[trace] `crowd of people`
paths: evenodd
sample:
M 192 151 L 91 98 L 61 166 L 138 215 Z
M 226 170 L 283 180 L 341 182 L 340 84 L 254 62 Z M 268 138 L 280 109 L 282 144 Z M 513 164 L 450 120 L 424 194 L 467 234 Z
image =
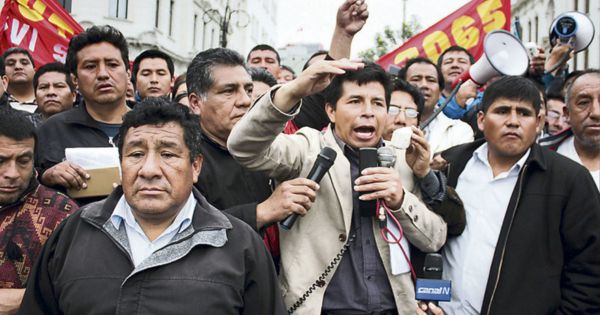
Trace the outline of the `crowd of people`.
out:
M 176 74 L 172 59 L 161 50 L 149 49 L 136 56 L 130 69 L 128 43 L 120 31 L 110 26 L 93 26 L 71 38 L 65 63 L 51 63 L 37 67 L 29 50 L 17 47 L 4 50 L 0 62 L 0 314 L 386 314 L 600 314 L 600 70 L 568 71 L 569 42 L 557 41 L 547 54 L 540 48 L 523 76 L 498 76 L 481 87 L 468 80 L 452 95 L 452 83 L 476 62 L 467 49 L 451 45 L 436 61 L 421 57 L 410 59 L 395 76 L 372 62 L 350 59 L 352 41 L 370 17 L 367 5 L 363 0 L 345 0 L 338 8 L 330 49 L 313 53 L 299 74 L 282 64 L 276 48 L 258 44 L 246 56 L 225 47 L 199 51 L 183 74 Z M 85 191 L 96 175 L 65 156 L 68 148 L 113 148 L 118 151 L 120 180 L 108 196 L 73 195 L 73 191 Z M 424 256 L 439 252 L 443 259 L 443 278 L 452 281 L 451 300 L 438 305 L 415 299 L 415 280 L 423 277 Z M 313 166 L 329 158 L 332 165 L 319 183 L 312 180 Z M 365 165 L 368 151 L 377 149 L 381 164 Z M 282 229 L 277 222 L 298 214 L 295 224 Z M 336 153 L 325 157 L 324 149 Z

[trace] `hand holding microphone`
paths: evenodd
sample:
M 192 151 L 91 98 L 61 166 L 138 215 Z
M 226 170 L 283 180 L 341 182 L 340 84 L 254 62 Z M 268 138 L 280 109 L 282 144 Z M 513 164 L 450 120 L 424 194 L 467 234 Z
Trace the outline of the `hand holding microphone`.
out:
M 309 172 L 307 179 L 315 182 L 319 183 L 323 177 L 328 171 L 333 164 L 336 158 L 337 154 L 334 150 L 329 147 L 324 147 L 319 154 L 313 166 Z M 284 229 L 288 230 L 291 229 L 298 217 L 299 214 L 295 213 L 290 215 L 284 220 L 280 222 L 280 226 Z M 313 198 L 311 202 L 315 200 Z
M 361 172 L 355 182 L 354 190 L 362 194 L 358 197 L 362 201 L 371 201 L 376 202 L 377 198 L 385 201 L 388 206 L 392 209 L 399 209 L 402 203 L 404 195 L 403 187 L 399 173 L 395 169 L 386 167 L 378 167 L 379 163 L 379 159 L 377 149 L 373 148 L 361 148 L 361 152 L 371 149 L 375 158 L 369 158 L 369 160 L 374 159 L 374 166 L 365 168 L 361 168 Z M 373 205 L 373 214 L 374 216 L 375 207 Z

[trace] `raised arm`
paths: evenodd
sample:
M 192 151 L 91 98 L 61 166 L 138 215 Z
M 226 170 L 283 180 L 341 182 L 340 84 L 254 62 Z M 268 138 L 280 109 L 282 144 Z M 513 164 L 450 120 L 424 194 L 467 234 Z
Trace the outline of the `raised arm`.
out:
M 335 59 L 350 58 L 351 49 L 351 45 L 354 35 L 360 31 L 365 24 L 369 14 L 366 3 L 362 0 L 346 0 L 338 9 L 336 17 L 336 26 L 332 38 L 329 53 L 330 56 Z

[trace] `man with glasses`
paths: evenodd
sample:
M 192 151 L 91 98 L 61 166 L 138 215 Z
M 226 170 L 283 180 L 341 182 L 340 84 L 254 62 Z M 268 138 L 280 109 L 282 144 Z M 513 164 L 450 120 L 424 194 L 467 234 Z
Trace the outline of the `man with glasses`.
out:
M 398 79 L 393 81 L 393 86 L 385 129 L 383 136 L 384 140 L 391 140 L 393 132 L 399 128 L 413 126 L 417 127 L 420 119 L 420 114 L 423 110 L 424 104 L 424 98 L 418 90 L 403 80 Z
M 567 120 L 567 117 L 564 112 L 566 105 L 562 96 L 549 95 L 546 104 L 547 109 L 546 114 L 546 119 L 547 131 L 549 135 L 555 135 L 563 131 L 569 127 L 569 124 Z

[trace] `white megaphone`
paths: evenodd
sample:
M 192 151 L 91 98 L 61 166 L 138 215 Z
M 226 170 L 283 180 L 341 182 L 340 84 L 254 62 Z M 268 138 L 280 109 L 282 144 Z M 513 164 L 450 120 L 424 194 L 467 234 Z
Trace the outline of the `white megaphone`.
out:
M 572 43 L 574 52 L 576 53 L 586 49 L 593 41 L 595 33 L 594 25 L 591 19 L 586 15 L 580 12 L 574 11 L 563 13 L 552 22 L 550 29 L 550 41 L 553 47 L 558 39 L 564 42 L 568 42 L 572 38 L 576 39 Z
M 453 82 L 452 87 L 453 87 L 470 79 L 479 85 L 485 84 L 488 80 L 497 75 L 522 75 L 527 69 L 529 65 L 529 57 L 526 49 L 519 39 L 507 31 L 501 30 L 496 30 L 487 34 L 484 41 L 484 55 L 457 79 Z

